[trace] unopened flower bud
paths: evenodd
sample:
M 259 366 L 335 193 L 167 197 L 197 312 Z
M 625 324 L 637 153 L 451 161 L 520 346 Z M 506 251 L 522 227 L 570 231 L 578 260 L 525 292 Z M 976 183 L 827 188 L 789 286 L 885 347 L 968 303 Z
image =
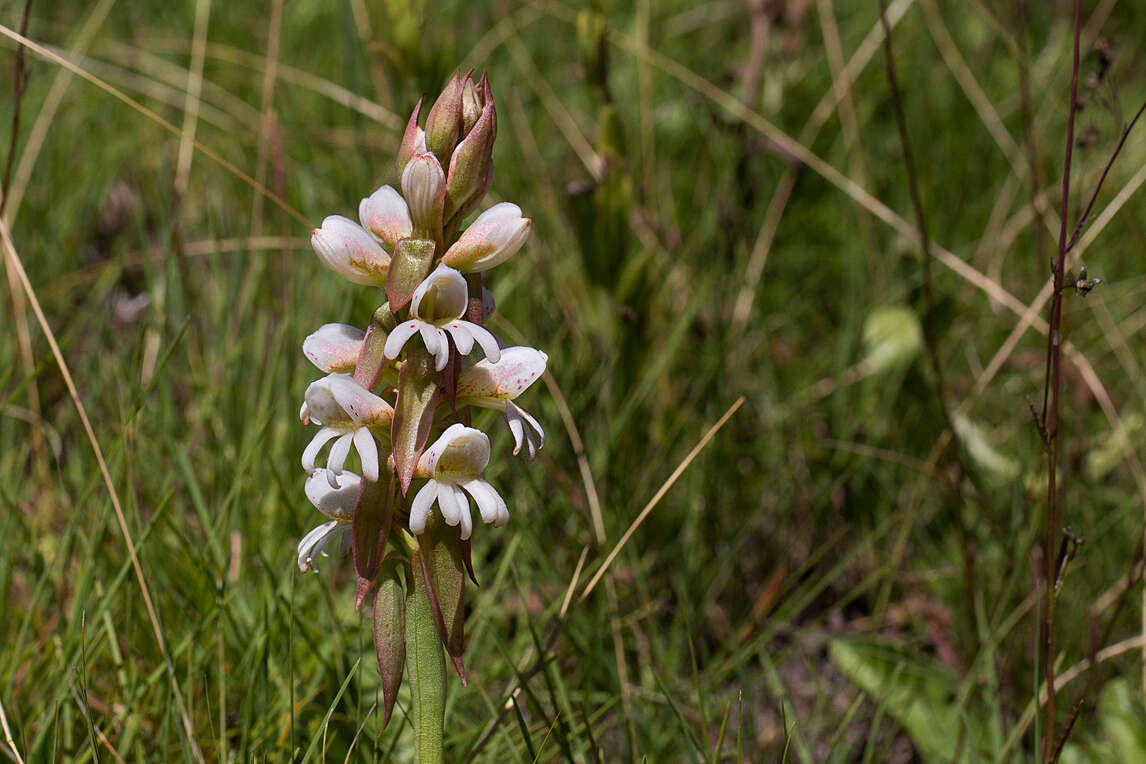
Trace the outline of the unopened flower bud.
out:
M 445 217 L 448 222 L 460 211 L 476 202 L 488 187 L 487 180 L 492 178 L 492 154 L 496 131 L 496 113 L 491 95 L 488 95 L 473 128 L 457 146 L 451 157 L 446 185 Z M 482 79 L 488 94 L 488 82 Z
M 429 152 L 414 156 L 407 164 L 402 174 L 401 182 L 403 194 L 408 205 L 415 232 L 428 239 L 440 239 L 443 221 L 443 208 L 446 190 L 446 180 L 441 165 L 435 156 Z
M 419 99 L 409 119 L 400 144 L 396 158 L 396 167 L 398 175 L 402 175 L 407 164 L 414 156 L 425 153 L 427 149 L 425 131 L 418 125 L 421 108 L 425 97 Z
M 446 85 L 428 114 L 425 131 L 427 148 L 441 161 L 447 159 L 453 152 L 463 133 L 462 104 L 463 83 L 456 73 Z

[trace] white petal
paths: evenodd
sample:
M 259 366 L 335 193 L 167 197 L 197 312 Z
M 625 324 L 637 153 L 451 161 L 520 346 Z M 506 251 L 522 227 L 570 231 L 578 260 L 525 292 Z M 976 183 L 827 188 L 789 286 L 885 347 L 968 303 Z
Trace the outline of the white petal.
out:
M 356 223 L 344 217 L 335 215 L 324 219 L 321 227 L 312 230 L 311 243 L 314 250 L 324 264 L 347 280 L 357 284 L 381 286 L 385 284 L 390 260 L 389 256 L 368 232 Z
M 455 321 L 445 325 L 444 329 L 449 332 L 453 338 L 459 354 L 464 357 L 469 355 L 472 350 L 474 342 L 474 337 L 472 333 L 458 321 Z
M 352 372 L 355 367 L 365 333 L 361 329 L 345 324 L 331 323 L 323 326 L 303 341 L 303 352 L 312 363 L 320 369 L 328 373 L 335 372 Z
M 345 433 L 335 442 L 331 449 L 327 464 L 327 475 L 330 485 L 335 488 L 339 487 L 338 477 L 342 472 L 353 441 L 353 433 Z
M 473 497 L 479 508 L 484 523 L 498 526 L 503 525 L 508 518 L 508 510 L 504 501 L 493 487 L 484 480 L 474 479 L 460 484 Z
M 305 485 L 306 496 L 317 509 L 329 518 L 349 520 L 352 516 L 358 499 L 361 483 L 359 476 L 349 471 L 342 472 L 339 488 L 331 487 L 326 470 L 319 468 L 307 479 Z
M 412 319 L 400 324 L 393 329 L 388 336 L 383 349 L 385 357 L 392 360 L 397 359 L 404 345 L 414 334 L 418 333 L 419 327 L 423 322 L 416 319 Z
M 387 184 L 378 189 L 369 197 L 362 200 L 359 209 L 359 216 L 363 227 L 392 252 L 398 240 L 410 236 L 413 230 L 413 226 L 408 206 L 397 190 Z
M 419 535 L 424 532 L 430 508 L 438 497 L 438 484 L 431 479 L 416 494 L 411 505 L 409 527 L 412 532 Z
M 506 419 L 515 438 L 516 446 L 513 452 L 516 456 L 520 449 L 522 433 L 528 445 L 529 459 L 532 460 L 535 456 L 537 451 L 545 445 L 545 435 L 541 426 L 535 418 L 523 409 L 510 402 L 506 402 Z
M 495 205 L 481 214 L 466 230 L 454 245 L 450 247 L 442 258 L 442 262 L 464 273 L 485 271 L 505 261 L 519 250 L 528 236 L 531 224 L 530 220 L 522 216 L 520 208 L 515 204 L 504 202 Z
M 491 362 L 496 363 L 500 360 L 501 351 L 494 335 L 483 327 L 477 325 L 469 322 L 460 322 L 471 332 L 475 339 Z
M 420 322 L 419 329 L 426 350 L 432 355 L 437 356 L 440 351 L 440 346 L 442 339 L 438 330 L 433 326 L 424 322 Z
M 298 565 L 301 572 L 306 572 L 311 569 L 317 572 L 317 568 L 314 564 L 314 558 L 318 556 L 329 542 L 331 535 L 338 532 L 340 523 L 336 521 L 330 521 L 314 528 L 303 537 L 298 546 Z
M 446 483 L 439 483 L 438 500 L 444 522 L 450 526 L 462 526 L 461 538 L 464 540 L 470 536 L 466 531 L 466 521 L 469 510 L 468 499 L 453 485 Z
M 369 482 L 377 482 L 379 478 L 379 456 L 377 444 L 371 431 L 367 427 L 363 427 L 354 432 L 353 441 L 360 458 L 364 478 Z
M 324 445 L 341 434 L 339 430 L 328 427 L 323 427 L 312 439 L 304 450 L 301 461 L 304 470 L 309 474 L 315 472 L 315 461 L 319 452 Z

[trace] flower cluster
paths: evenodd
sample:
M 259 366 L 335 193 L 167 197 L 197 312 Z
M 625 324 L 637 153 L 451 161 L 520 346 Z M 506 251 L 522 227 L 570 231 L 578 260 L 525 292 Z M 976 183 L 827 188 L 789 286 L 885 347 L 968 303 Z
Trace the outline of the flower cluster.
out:
M 303 424 L 319 426 L 302 456 L 308 499 L 328 519 L 305 536 L 298 546 L 298 566 L 305 573 L 332 547 L 352 551 L 358 580 L 357 606 L 375 596 L 375 637 L 388 721 L 402 672 L 403 636 L 392 624 L 405 618 L 401 605 L 395 610 L 393 591 L 425 585 L 431 594 L 439 635 L 461 673 L 464 567 L 472 579 L 468 542 L 473 530 L 472 499 L 484 523 L 500 527 L 510 519 L 506 501 L 484 477 L 491 450 L 488 435 L 469 425 L 472 410 L 486 408 L 502 412 L 514 439 L 514 455 L 524 450 L 531 460 L 544 442 L 544 432 L 536 419 L 512 402 L 545 372 L 547 355 L 530 347 L 506 347 L 483 325 L 493 311 L 493 299 L 484 287 L 485 273 L 519 252 L 531 229 L 519 206 L 504 202 L 489 207 L 463 229 L 461 224 L 477 208 L 493 177 L 492 149 L 498 122 L 489 83 L 466 75 L 452 78 L 420 126 L 421 102 L 415 107 L 396 154 L 401 191 L 386 184 L 359 203 L 358 221 L 332 214 L 311 234 L 312 247 L 325 266 L 352 283 L 384 289 L 384 300 L 365 328 L 326 323 L 303 341 L 303 354 L 326 375 L 308 386 L 300 413 Z M 355 451 L 360 475 L 346 468 Z M 388 618 L 378 617 L 383 598 Z M 322 467 L 321 453 L 332 443 Z

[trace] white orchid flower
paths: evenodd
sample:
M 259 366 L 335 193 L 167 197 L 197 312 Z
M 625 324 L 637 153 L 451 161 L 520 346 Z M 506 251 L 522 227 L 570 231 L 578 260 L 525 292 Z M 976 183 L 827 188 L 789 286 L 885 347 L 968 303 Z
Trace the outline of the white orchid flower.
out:
M 312 230 L 311 243 L 313 249 L 325 265 L 352 283 L 363 285 L 384 286 L 390 262 L 390 256 L 369 232 L 350 219 L 337 215 L 325 217 L 321 227 Z
M 305 493 L 315 507 L 330 520 L 309 531 L 298 545 L 298 566 L 302 573 L 312 570 L 317 573 L 316 557 L 327 556 L 326 549 L 335 539 L 339 541 L 341 551 L 345 552 L 349 547 L 353 513 L 358 499 L 361 481 L 359 475 L 344 471 L 340 487 L 332 487 L 325 470 L 318 469 L 306 480 Z
M 511 402 L 536 381 L 545 370 L 548 358 L 544 352 L 530 347 L 518 346 L 502 349 L 499 361 L 493 362 L 488 358 L 463 371 L 459 376 L 456 391 L 457 402 L 502 411 L 515 441 L 514 455 L 518 454 L 524 442 L 527 446 L 528 458 L 532 460 L 545 441 L 544 431 L 534 417 Z
M 444 521 L 451 526 L 460 526 L 460 539 L 467 540 L 472 532 L 472 520 L 467 492 L 478 505 L 483 522 L 499 527 L 508 522 L 509 514 L 505 501 L 484 478 L 484 471 L 490 456 L 489 438 L 479 430 L 456 423 L 445 430 L 436 442 L 424 451 L 417 465 L 416 476 L 429 478 L 427 482 L 418 492 L 412 501 L 409 527 L 413 533 L 420 534 L 424 532 L 430 509 L 437 501 Z
M 309 475 L 316 472 L 315 460 L 319 452 L 328 441 L 335 440 L 330 452 L 325 472 L 331 486 L 336 488 L 352 444 L 358 452 L 362 465 L 363 477 L 370 482 L 377 482 L 379 474 L 379 452 L 372 430 L 386 431 L 393 417 L 393 408 L 383 399 L 367 390 L 348 374 L 331 374 L 309 385 L 299 417 L 304 424 L 314 423 L 323 426 L 303 452 L 302 465 Z
M 441 259 L 443 263 L 463 273 L 486 271 L 505 261 L 521 248 L 530 232 L 531 220 L 522 216 L 521 209 L 515 204 L 503 202 L 491 207 L 476 218 L 461 236 L 446 252 Z
M 390 332 L 383 349 L 385 358 L 396 359 L 407 341 L 416 333 L 420 333 L 427 351 L 435 357 L 435 368 L 439 371 L 445 368 L 449 358 L 448 332 L 462 357 L 468 355 L 476 342 L 494 363 L 500 358 L 500 352 L 496 339 L 489 331 L 478 325 L 461 319 L 467 309 L 468 291 L 464 277 L 455 270 L 440 264 L 418 287 L 412 295 L 409 319 Z
M 362 330 L 346 324 L 330 323 L 324 325 L 305 339 L 302 346 L 304 353 L 311 362 L 322 371 L 329 373 L 350 373 L 354 371 L 365 334 Z

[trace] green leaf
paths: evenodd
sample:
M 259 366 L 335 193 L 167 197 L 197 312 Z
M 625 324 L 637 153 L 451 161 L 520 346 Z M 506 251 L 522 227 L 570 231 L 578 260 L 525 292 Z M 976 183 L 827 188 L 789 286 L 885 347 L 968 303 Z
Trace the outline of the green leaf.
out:
M 406 607 L 404 587 L 399 577 L 396 563 L 387 561 L 380 574 L 380 582 L 375 595 L 373 610 L 373 634 L 379 673 L 382 685 L 384 704 L 384 717 L 380 732 L 385 729 L 391 717 L 403 676 L 406 654 Z
M 899 651 L 893 647 L 873 642 L 850 641 L 840 639 L 830 642 L 828 653 L 848 678 L 883 706 L 908 735 L 925 761 L 950 762 L 961 744 L 964 751 L 972 753 L 971 760 L 992 760 L 988 750 L 978 748 L 987 742 L 987 720 L 960 714 L 955 697 L 958 684 L 953 674 L 945 668 Z
M 435 241 L 428 239 L 405 238 L 398 241 L 388 271 L 386 289 L 390 310 L 396 311 L 405 306 L 417 287 L 428 274 L 436 248 Z
M 394 460 L 403 495 L 408 491 L 419 458 L 427 443 L 438 400 L 438 375 L 434 367 L 434 359 L 421 344 L 409 343 L 406 360 L 399 373 L 398 392 L 392 424 L 391 441 Z
M 430 597 L 434 607 L 435 622 L 442 642 L 451 656 L 462 683 L 467 683 L 461 657 L 465 649 L 464 630 L 464 608 L 465 572 L 463 565 L 463 543 L 460 539 L 458 527 L 447 526 L 439 513 L 433 512 L 428 518 L 425 532 L 419 538 L 430 590 Z
M 382 480 L 373 483 L 362 479 L 358 501 L 355 507 L 352 528 L 352 547 L 355 566 L 360 582 L 355 608 L 360 607 L 375 578 L 384 549 L 392 516 L 394 481 L 392 471 L 383 488 Z

